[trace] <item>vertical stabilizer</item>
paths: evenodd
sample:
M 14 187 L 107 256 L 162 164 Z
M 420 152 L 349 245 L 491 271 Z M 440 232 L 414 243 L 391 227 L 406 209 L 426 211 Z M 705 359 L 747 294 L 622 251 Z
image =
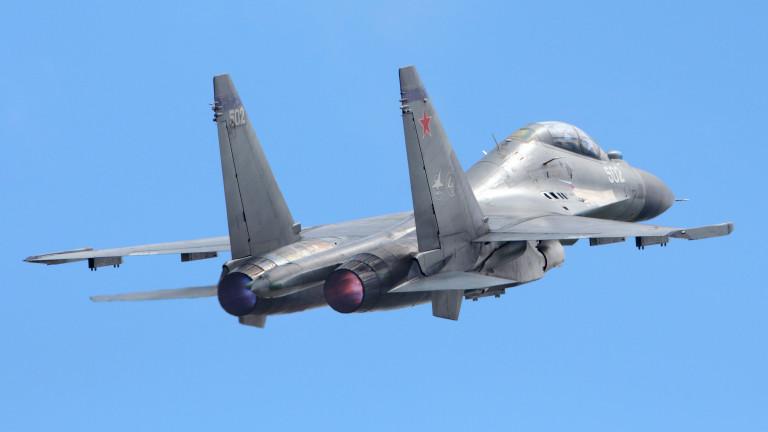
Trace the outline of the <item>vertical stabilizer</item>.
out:
M 437 113 L 414 67 L 410 66 L 399 69 L 402 114 L 419 251 L 424 252 L 441 249 L 443 256 L 448 256 L 488 230 L 480 208 L 443 128 Z
M 298 240 L 299 227 L 294 221 L 270 168 L 258 139 L 231 79 L 228 75 L 219 75 L 214 77 L 214 104 L 215 120 L 217 124 L 226 202 L 228 224 L 232 255 L 234 259 L 249 256 L 255 256 Z
M 478 255 L 477 248 L 470 242 L 488 231 L 487 225 L 475 196 L 457 159 L 437 114 L 415 68 L 410 66 L 399 70 L 402 115 L 408 162 L 419 254 L 417 258 L 422 271 L 427 275 L 448 271 L 467 271 L 473 266 Z M 433 316 L 458 320 L 464 289 L 448 291 L 432 291 Z

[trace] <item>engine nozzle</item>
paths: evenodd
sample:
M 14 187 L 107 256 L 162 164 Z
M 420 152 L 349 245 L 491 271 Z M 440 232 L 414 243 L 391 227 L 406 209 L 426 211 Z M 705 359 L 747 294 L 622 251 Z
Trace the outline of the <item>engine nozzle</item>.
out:
M 327 279 L 324 286 L 323 291 L 327 303 L 336 311 L 342 313 L 348 313 L 355 312 L 363 304 L 365 293 L 363 282 L 355 272 L 347 269 L 340 269 L 333 272 Z
M 340 266 L 329 275 L 325 282 L 323 289 L 324 296 L 328 305 L 336 311 L 342 313 L 360 312 L 369 310 L 378 302 L 381 292 L 383 281 L 387 281 L 390 272 L 389 265 L 378 256 L 368 253 L 356 255 Z
M 228 313 L 235 316 L 243 316 L 252 312 L 256 305 L 257 301 L 257 295 L 251 290 L 252 278 L 246 274 L 236 271 L 226 275 L 219 281 L 217 294 L 219 302 L 222 308 Z

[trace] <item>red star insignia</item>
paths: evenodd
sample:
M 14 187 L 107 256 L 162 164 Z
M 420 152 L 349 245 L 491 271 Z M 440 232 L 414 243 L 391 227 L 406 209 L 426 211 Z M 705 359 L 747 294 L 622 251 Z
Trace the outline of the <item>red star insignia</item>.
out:
M 432 117 L 428 115 L 426 111 L 425 110 L 422 117 L 419 121 L 421 124 L 423 131 L 423 135 L 424 137 L 429 136 L 431 136 L 430 123 Z

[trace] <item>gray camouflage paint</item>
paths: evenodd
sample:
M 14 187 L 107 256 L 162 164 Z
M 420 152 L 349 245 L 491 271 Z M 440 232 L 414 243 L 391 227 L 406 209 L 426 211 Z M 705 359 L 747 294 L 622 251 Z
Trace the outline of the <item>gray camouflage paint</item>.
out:
M 500 295 L 505 289 L 538 279 L 564 261 L 564 247 L 581 238 L 590 238 L 590 244 L 607 244 L 635 236 L 639 247 L 652 244 L 666 244 L 669 237 L 696 239 L 730 234 L 732 223 L 691 229 L 670 228 L 632 223 L 656 217 L 672 205 L 675 197 L 660 179 L 632 166 L 612 152 L 610 157 L 582 130 L 561 122 L 532 123 L 509 136 L 464 174 L 456 158 L 434 107 L 413 66 L 400 69 L 401 107 L 415 212 L 400 213 L 302 229 L 294 222 L 231 79 L 226 75 L 214 77 L 214 118 L 218 131 L 230 237 L 98 250 L 84 249 L 29 257 L 26 261 L 53 264 L 87 260 L 91 269 L 122 262 L 122 256 L 179 253 L 188 260 L 214 257 L 220 251 L 231 249 L 233 258 L 224 265 L 218 289 L 214 286 L 92 297 L 94 301 L 148 300 L 218 295 L 222 306 L 245 324 L 263 327 L 267 315 L 296 312 L 336 301 L 328 281 L 348 281 L 336 294 L 348 295 L 360 304 L 345 305 L 343 312 L 381 310 L 433 302 L 433 315 L 457 320 L 462 298 L 476 299 L 487 295 Z

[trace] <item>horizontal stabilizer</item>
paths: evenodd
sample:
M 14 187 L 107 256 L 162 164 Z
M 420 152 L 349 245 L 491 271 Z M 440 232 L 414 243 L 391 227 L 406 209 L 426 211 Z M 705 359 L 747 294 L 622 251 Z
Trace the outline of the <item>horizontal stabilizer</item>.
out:
M 128 293 L 109 295 L 103 295 L 91 296 L 90 299 L 95 302 L 130 301 L 163 300 L 196 298 L 217 296 L 217 286 L 199 286 L 184 288 Z
M 434 291 L 470 290 L 503 287 L 510 286 L 516 283 L 515 281 L 469 272 L 444 272 L 430 276 L 410 280 L 401 284 L 389 291 L 391 293 Z

